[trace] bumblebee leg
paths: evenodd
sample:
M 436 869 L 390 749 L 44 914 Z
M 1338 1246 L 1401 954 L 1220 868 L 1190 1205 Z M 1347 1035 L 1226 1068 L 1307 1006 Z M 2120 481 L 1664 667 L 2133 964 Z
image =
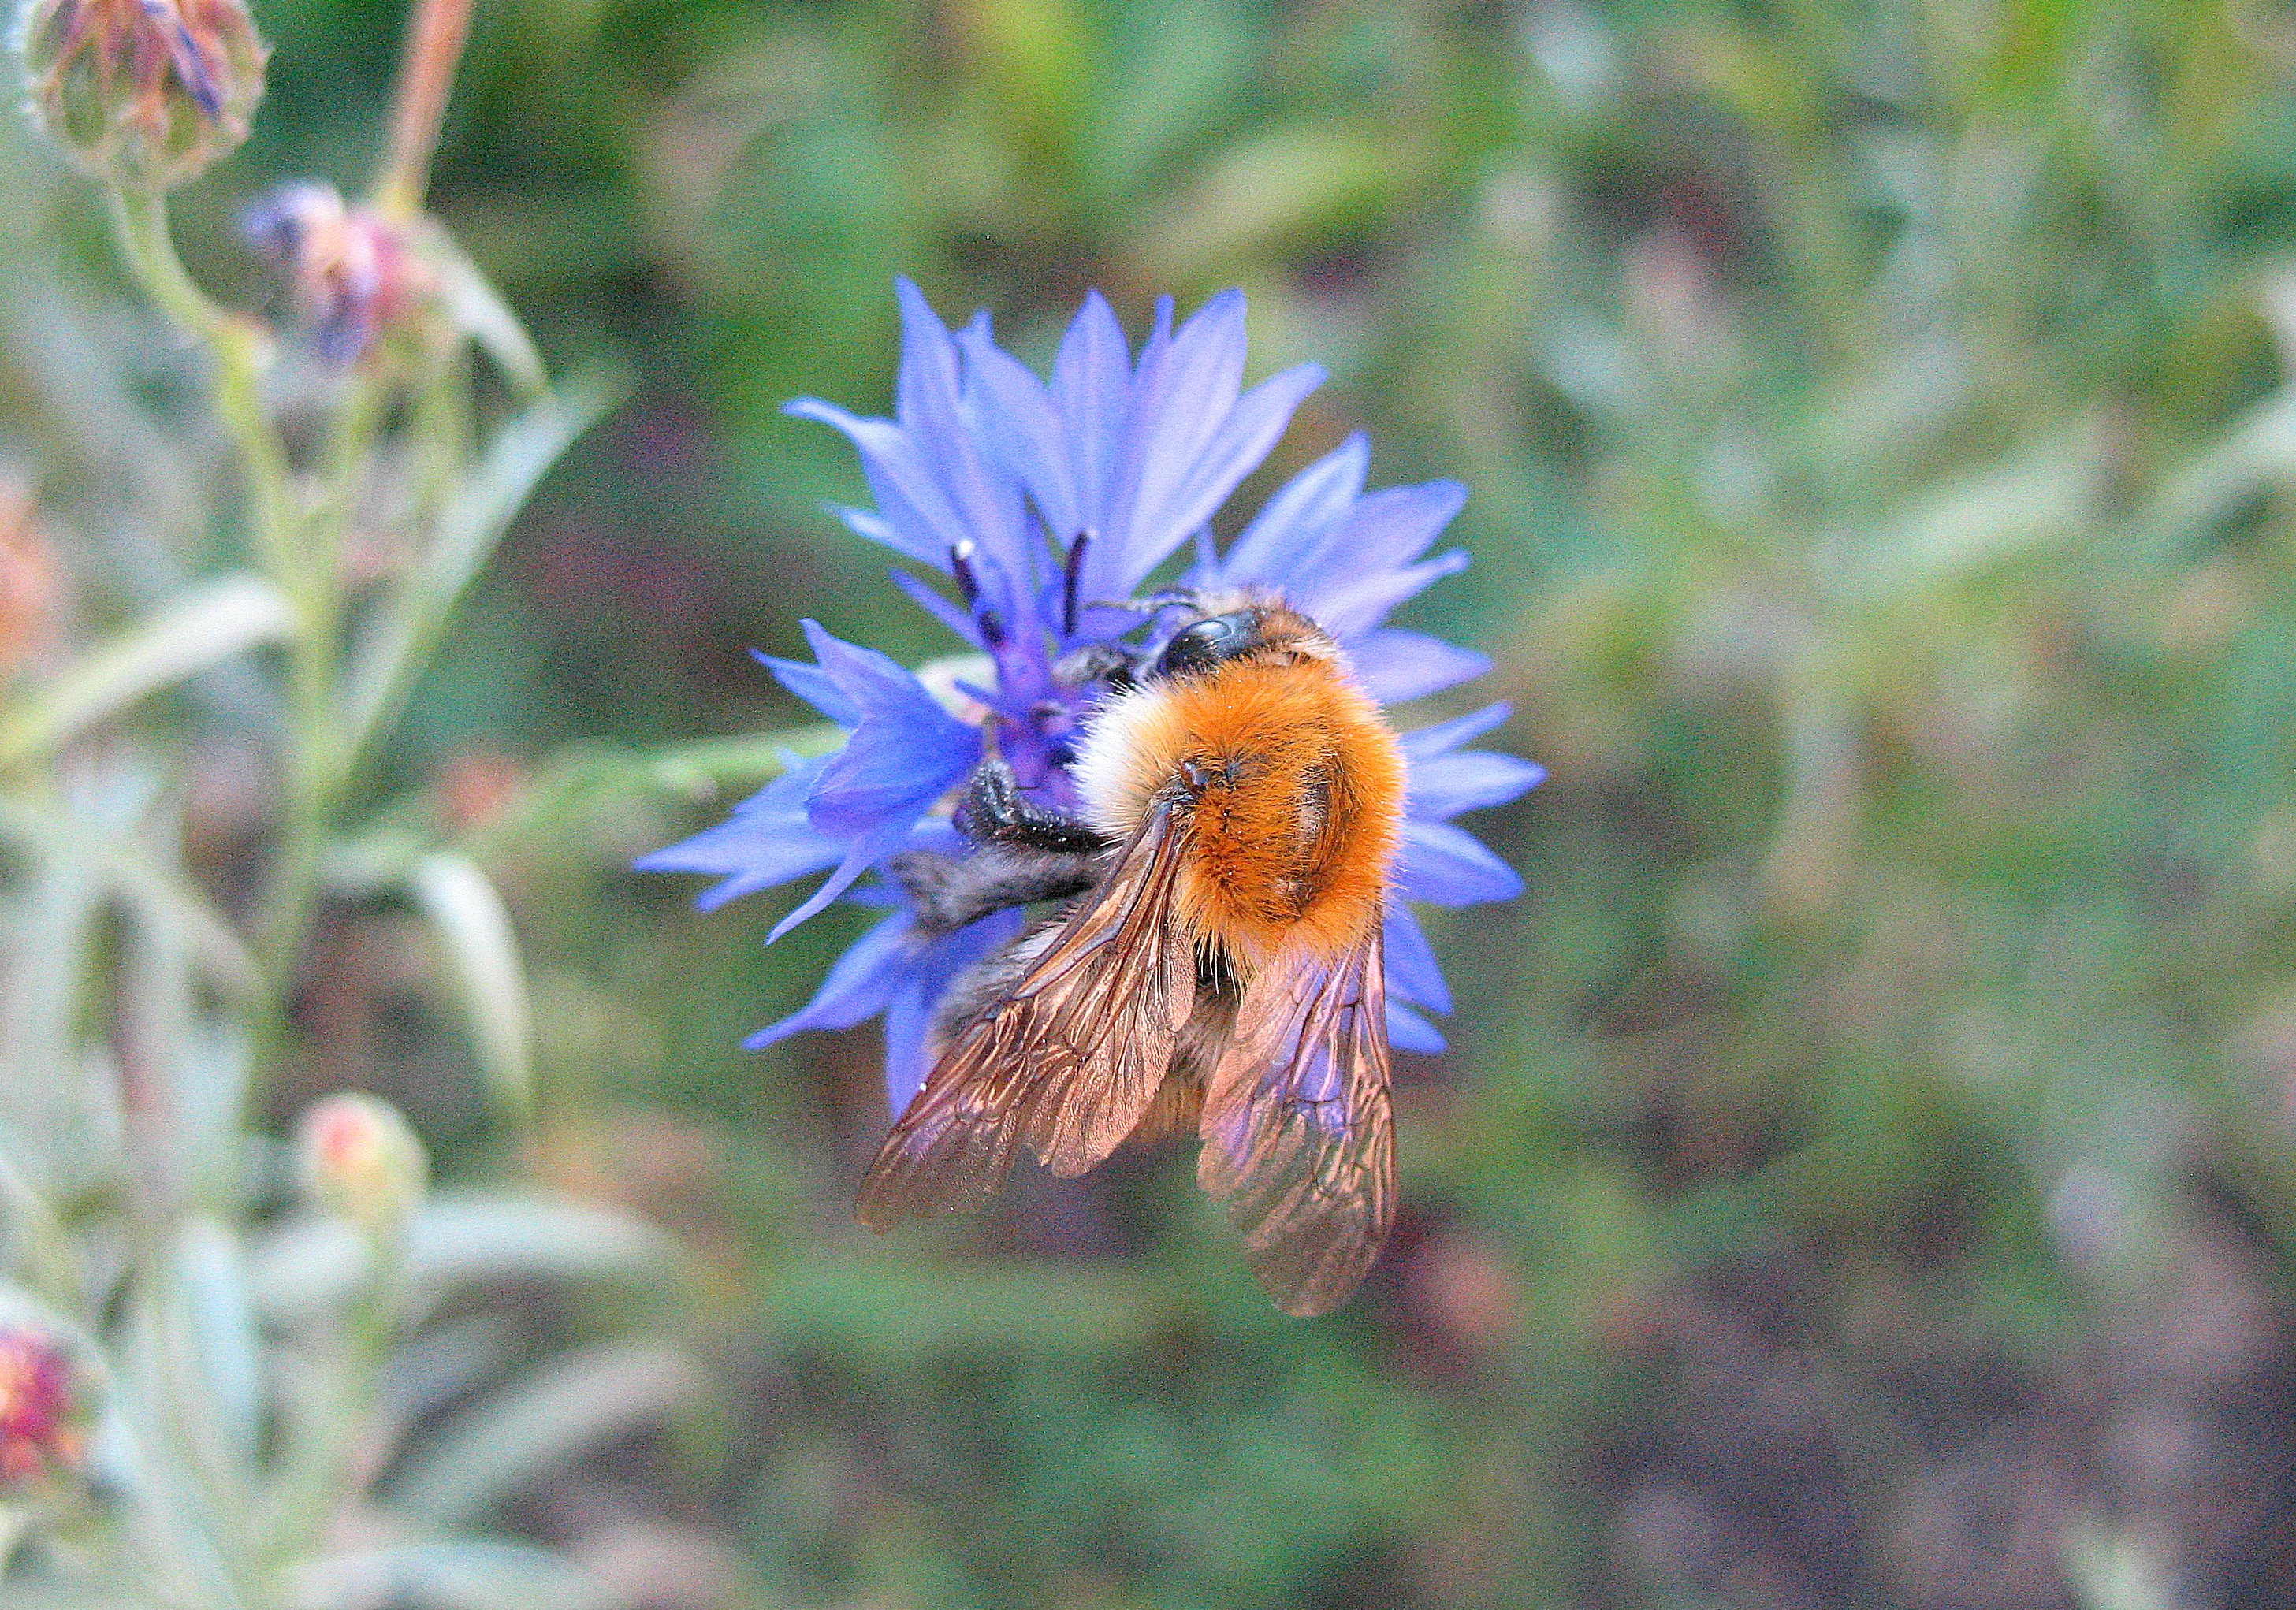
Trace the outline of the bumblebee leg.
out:
M 1061 658 L 1054 666 L 1054 680 L 1062 687 L 1079 688 L 1099 681 L 1113 691 L 1129 688 L 1138 681 L 1142 667 L 1138 655 L 1119 643 L 1103 642 L 1084 645 Z
M 1009 845 L 1055 854 L 1092 854 L 1109 849 L 1109 841 L 1087 824 L 1040 807 L 1026 798 L 1008 763 L 993 755 L 977 767 L 967 793 L 959 824 L 965 833 L 979 843 Z
M 932 936 L 952 932 L 994 912 L 1013 907 L 1071 898 L 1091 888 L 1099 878 L 1099 854 L 1040 850 L 1016 844 L 990 843 L 971 856 L 958 858 L 922 850 L 905 852 L 890 859 L 886 866 L 914 906 L 918 928 Z
M 1060 924 L 1056 919 L 1045 919 L 957 976 L 935 1008 L 926 1040 L 934 1058 L 976 1018 L 1006 998 L 1027 971 L 1058 936 Z

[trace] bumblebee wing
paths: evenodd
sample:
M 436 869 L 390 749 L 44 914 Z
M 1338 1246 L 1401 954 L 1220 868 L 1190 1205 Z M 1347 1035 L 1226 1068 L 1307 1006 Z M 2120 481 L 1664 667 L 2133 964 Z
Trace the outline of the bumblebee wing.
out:
M 1178 1034 L 1194 1007 L 1194 946 L 1175 920 L 1172 901 L 1183 848 L 1168 807 L 1153 809 L 1098 885 L 1062 920 L 1058 935 L 1004 997 L 968 1025 L 933 1067 L 915 1099 L 897 1122 L 862 1184 L 857 1210 L 862 1222 L 882 1231 L 902 1218 L 977 1206 L 999 1187 L 1024 1142 L 1059 1175 L 1078 1174 L 1106 1157 L 1136 1125 L 1161 1083 Z
M 1326 1312 L 1349 1297 L 1377 1255 L 1391 1226 L 1396 1197 L 1393 1129 L 1381 933 L 1375 928 L 1357 948 L 1335 959 L 1280 952 L 1249 985 L 1240 1005 L 1233 1034 L 1210 1081 L 1202 1118 L 1199 1180 L 1208 1193 L 1226 1202 L 1256 1276 L 1284 1312 L 1302 1317 Z

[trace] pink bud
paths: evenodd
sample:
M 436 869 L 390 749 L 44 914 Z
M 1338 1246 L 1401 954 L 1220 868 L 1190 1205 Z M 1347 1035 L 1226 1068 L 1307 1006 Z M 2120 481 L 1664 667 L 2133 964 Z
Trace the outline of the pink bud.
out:
M 422 1201 L 429 1187 L 429 1162 L 420 1140 L 395 1107 L 364 1092 L 346 1091 L 326 1097 L 306 1110 L 299 1127 L 302 1173 L 308 1193 L 321 1205 L 376 1233 L 395 1233 Z
M 62 1471 L 77 1468 L 84 1454 L 86 1409 L 81 1373 L 69 1346 L 49 1333 L 30 1325 L 0 1326 L 0 1488 L 29 1481 L 47 1470 Z

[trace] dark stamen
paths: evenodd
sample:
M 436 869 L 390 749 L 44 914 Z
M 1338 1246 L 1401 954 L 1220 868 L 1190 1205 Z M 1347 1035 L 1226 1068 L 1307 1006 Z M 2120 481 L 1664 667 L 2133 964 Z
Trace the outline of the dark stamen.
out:
M 1001 646 L 1006 639 L 1004 624 L 995 609 L 982 606 L 982 591 L 971 561 L 976 545 L 969 539 L 959 542 L 951 548 L 949 557 L 952 574 L 978 624 L 987 645 L 992 649 Z
M 1078 630 L 1080 583 L 1086 550 L 1094 535 L 1088 528 L 1079 532 L 1069 547 L 1064 561 L 1062 623 L 1064 635 L 1073 637 Z
M 975 545 L 969 540 L 958 542 L 950 551 L 950 563 L 953 575 L 968 605 L 977 605 L 980 597 L 980 588 L 970 561 Z

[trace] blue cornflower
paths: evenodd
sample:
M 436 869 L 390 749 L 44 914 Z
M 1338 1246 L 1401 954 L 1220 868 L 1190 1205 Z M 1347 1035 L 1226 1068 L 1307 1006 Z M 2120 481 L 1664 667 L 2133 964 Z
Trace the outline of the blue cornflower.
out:
M 750 1039 L 758 1048 L 803 1028 L 841 1028 L 885 1014 L 887 1095 L 898 1115 L 924 1078 L 923 1042 L 935 1004 L 956 976 L 1020 931 L 1023 914 L 1005 911 L 939 939 L 921 934 L 893 881 L 856 885 L 898 851 L 923 847 L 964 852 L 944 807 L 984 756 L 988 731 L 1025 792 L 1058 811 L 1078 805 L 1066 764 L 1104 683 L 1061 671 L 1097 646 L 1139 641 L 1146 617 L 1129 602 L 1176 552 L 1193 544 L 1185 585 L 1271 591 L 1318 622 L 1346 649 L 1367 690 L 1386 705 L 1423 698 L 1482 674 L 1488 659 L 1431 637 L 1382 625 L 1393 608 L 1468 562 L 1457 550 L 1426 555 L 1465 496 L 1453 482 L 1363 492 L 1369 444 L 1357 434 L 1283 486 L 1223 553 L 1212 543 L 1210 519 L 1270 450 L 1323 372 L 1302 364 L 1243 390 L 1244 300 L 1223 292 L 1175 331 L 1168 298 L 1136 358 L 1105 299 L 1088 294 L 1044 380 L 995 344 L 985 312 L 953 335 L 907 281 L 899 285 L 904 334 L 895 420 L 861 418 L 814 398 L 791 403 L 788 413 L 837 427 L 857 449 L 876 508 L 837 511 L 850 528 L 952 581 L 956 599 L 903 569 L 892 580 L 972 650 L 979 669 L 935 691 L 889 658 L 804 623 L 816 663 L 765 660 L 783 683 L 849 735 L 836 755 L 799 762 L 715 828 L 641 860 L 642 870 L 710 873 L 722 879 L 700 898 L 704 909 L 819 870 L 831 876 L 772 931 L 775 939 L 841 895 L 890 909 L 844 955 L 809 1004 Z M 1410 772 L 1407 816 L 1385 931 L 1390 1037 L 1398 1048 L 1439 1051 L 1443 1039 L 1415 1008 L 1444 1014 L 1452 1001 L 1410 901 L 1457 905 L 1513 897 L 1521 879 L 1451 818 L 1515 797 L 1541 780 L 1542 769 L 1517 757 L 1463 748 L 1507 718 L 1500 705 L 1403 736 Z

